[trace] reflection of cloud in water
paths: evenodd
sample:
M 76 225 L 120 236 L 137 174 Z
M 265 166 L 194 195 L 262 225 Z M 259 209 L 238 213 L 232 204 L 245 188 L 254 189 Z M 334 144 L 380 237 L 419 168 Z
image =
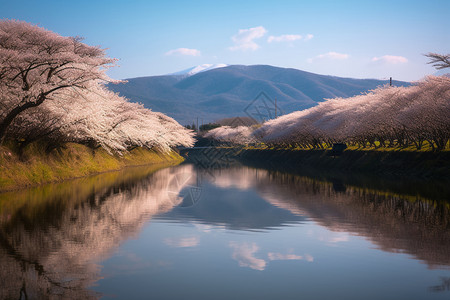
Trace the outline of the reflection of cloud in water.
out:
M 251 188 L 255 185 L 255 174 L 254 170 L 246 168 L 241 168 L 237 169 L 232 169 L 220 170 L 215 173 L 215 178 L 214 183 L 217 187 L 226 188 L 236 188 L 242 190 L 247 190 Z M 261 171 L 264 175 L 262 176 L 266 176 L 267 171 Z
M 197 235 L 192 237 L 170 238 L 166 238 L 164 239 L 164 243 L 171 247 L 182 248 L 191 247 L 195 247 L 199 245 L 200 239 Z
M 349 241 L 349 237 L 346 233 L 346 235 L 333 237 L 329 240 L 328 241 L 328 242 L 333 243 L 345 242 Z
M 237 261 L 240 267 L 248 267 L 255 270 L 262 271 L 267 267 L 267 261 L 261 258 L 257 258 L 255 255 L 260 249 L 256 243 L 248 243 L 244 242 L 240 243 L 234 241 L 230 241 L 229 245 L 233 250 L 232 254 L 232 258 Z M 268 252 L 267 255 L 269 261 L 286 260 L 304 260 L 308 262 L 313 262 L 314 258 L 309 254 L 302 255 L 298 255 L 293 253 L 294 249 L 289 249 L 286 253 L 272 252 Z
M 269 260 L 302 260 L 303 258 L 302 256 L 294 254 L 286 254 L 270 252 L 269 251 L 268 256 Z
M 337 232 L 329 230 L 328 230 L 324 228 L 324 230 L 320 230 L 319 232 L 310 230 L 306 233 L 310 236 L 314 236 L 320 241 L 330 244 L 334 244 L 342 242 L 346 242 L 350 241 L 350 236 L 348 232 Z
M 193 224 L 196 229 L 201 232 L 205 233 L 209 233 L 213 231 L 221 230 L 225 230 L 227 228 L 223 225 L 218 224 L 214 225 L 203 224 L 196 222 L 193 223 Z
M 309 254 L 301 255 L 297 255 L 293 253 L 293 249 L 289 249 L 288 253 L 284 254 L 280 253 L 269 252 L 268 255 L 268 259 L 272 261 L 279 260 L 305 260 L 309 262 L 313 262 L 314 260 L 313 256 L 312 256 Z
M 266 265 L 266 261 L 262 259 L 254 257 L 254 255 L 260 248 L 254 243 L 248 244 L 250 243 L 239 243 L 232 241 L 228 244 L 233 250 L 232 254 L 232 258 L 238 262 L 239 266 L 244 267 L 248 267 L 252 269 L 261 271 L 265 269 Z

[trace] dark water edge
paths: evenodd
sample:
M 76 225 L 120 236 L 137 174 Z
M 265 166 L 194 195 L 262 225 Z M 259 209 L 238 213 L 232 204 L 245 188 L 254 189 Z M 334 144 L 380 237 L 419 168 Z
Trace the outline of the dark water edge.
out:
M 374 190 L 446 202 L 450 203 L 450 151 L 440 152 L 390 152 L 368 151 L 345 151 L 339 156 L 330 156 L 330 151 L 324 150 L 302 150 L 298 151 L 288 150 L 248 149 L 229 147 L 223 148 L 217 147 L 202 149 L 188 149 L 181 153 L 188 163 L 193 163 L 204 169 L 214 169 L 242 164 L 258 168 L 314 178 L 323 181 L 333 183 L 336 189 L 344 189 L 345 185 Z
M 346 151 L 339 157 L 329 157 L 326 151 L 299 151 L 277 150 L 243 150 L 237 159 L 245 165 L 314 178 L 319 180 L 333 183 L 336 189 L 341 189 L 347 186 L 355 186 L 361 188 L 382 191 L 415 197 L 432 199 L 436 201 L 445 201 L 450 203 L 450 156 L 450 152 L 434 153 L 414 153 L 402 152 L 390 153 L 355 151 Z
M 333 172 L 366 174 L 369 176 L 381 176 L 387 178 L 395 178 L 400 177 L 405 179 L 428 180 L 446 181 L 450 182 L 450 151 L 432 152 L 384 151 L 369 151 L 347 150 L 338 156 L 332 156 L 330 150 L 285 150 L 263 149 L 243 149 L 239 154 L 239 158 L 245 161 L 262 162 L 276 168 L 294 169 L 313 168 L 320 171 Z
M 371 174 L 359 172 L 350 172 L 346 171 L 317 169 L 309 167 L 299 168 L 294 168 L 279 166 L 275 167 L 271 164 L 267 164 L 267 162 L 262 162 L 243 160 L 242 163 L 246 166 L 268 170 L 272 172 L 285 173 L 314 179 L 318 181 L 331 183 L 336 192 L 344 191 L 349 187 L 353 187 L 369 191 L 394 195 L 400 195 L 404 197 L 408 197 L 413 201 L 417 199 L 427 200 L 431 198 L 433 202 L 446 203 L 450 206 L 450 186 L 447 181 L 431 180 L 425 180 L 418 178 L 411 178 L 383 176 L 378 176 Z

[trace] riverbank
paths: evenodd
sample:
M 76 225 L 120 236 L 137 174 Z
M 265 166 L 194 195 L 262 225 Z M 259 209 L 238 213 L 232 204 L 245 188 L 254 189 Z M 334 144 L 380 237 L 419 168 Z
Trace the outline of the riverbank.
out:
M 330 150 L 292 150 L 284 149 L 280 150 L 270 149 L 243 149 L 239 154 L 240 159 L 251 162 L 261 162 L 282 168 L 294 169 L 311 168 L 323 171 L 337 171 L 361 173 L 366 173 L 378 176 L 386 176 L 393 177 L 397 176 L 426 179 L 450 180 L 450 151 L 434 152 L 402 151 L 348 150 L 343 151 L 339 156 L 332 156 Z
M 34 143 L 24 148 L 20 156 L 8 147 L 0 146 L 0 192 L 22 188 L 40 185 L 45 183 L 56 182 L 92 175 L 105 172 L 119 170 L 131 166 L 135 166 L 164 163 L 175 164 L 182 162 L 183 158 L 173 151 L 169 153 L 162 153 L 152 150 L 141 148 L 136 148 L 121 156 L 117 154 L 112 155 L 102 148 L 93 149 L 83 145 L 74 143 L 67 143 L 63 147 L 49 151 L 48 153 L 46 144 Z

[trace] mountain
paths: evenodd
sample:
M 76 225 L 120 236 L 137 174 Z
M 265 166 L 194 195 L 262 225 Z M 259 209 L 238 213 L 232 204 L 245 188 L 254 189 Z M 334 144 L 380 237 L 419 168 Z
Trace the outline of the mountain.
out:
M 127 83 L 109 85 L 110 89 L 128 98 L 132 101 L 141 103 L 155 111 L 162 112 L 172 117 L 182 124 L 191 124 L 198 118 L 205 123 L 225 118 L 239 116 L 250 116 L 259 121 L 275 118 L 275 102 L 277 109 L 276 115 L 284 114 L 312 107 L 327 98 L 348 97 L 356 95 L 386 84 L 388 81 L 372 79 L 357 79 L 320 75 L 290 68 L 282 68 L 265 65 L 254 65 L 250 66 L 236 65 L 212 68 L 190 68 L 182 74 L 144 77 L 127 79 Z M 407 82 L 394 81 L 395 86 L 408 86 Z M 196 74 L 185 76 L 192 71 Z

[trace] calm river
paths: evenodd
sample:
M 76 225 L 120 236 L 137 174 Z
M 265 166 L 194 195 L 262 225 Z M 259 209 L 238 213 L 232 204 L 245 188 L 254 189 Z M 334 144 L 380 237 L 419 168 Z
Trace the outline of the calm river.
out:
M 392 190 L 357 186 L 347 183 L 241 166 L 221 169 L 199 169 L 189 163 L 166 168 L 143 167 L 17 192 L 0 194 L 0 299 L 325 299 L 450 299 L 450 202 L 445 201 L 446 192 L 436 189 L 424 194 L 414 190 L 404 193 Z

